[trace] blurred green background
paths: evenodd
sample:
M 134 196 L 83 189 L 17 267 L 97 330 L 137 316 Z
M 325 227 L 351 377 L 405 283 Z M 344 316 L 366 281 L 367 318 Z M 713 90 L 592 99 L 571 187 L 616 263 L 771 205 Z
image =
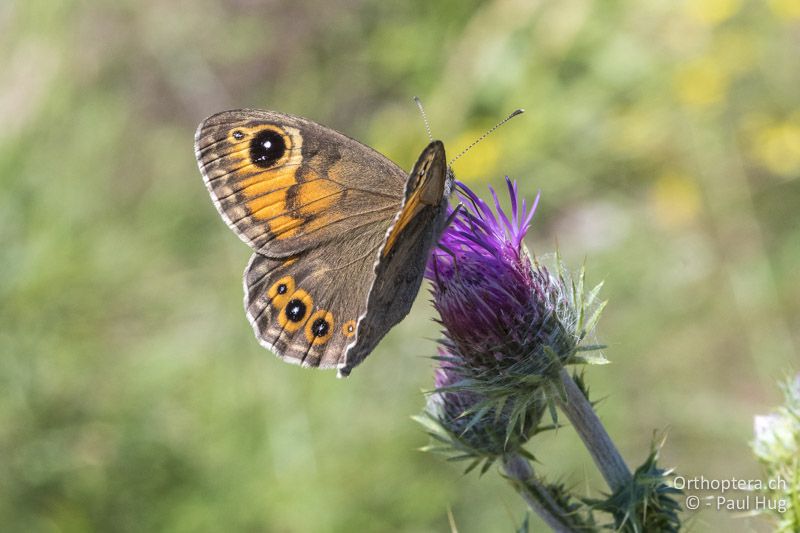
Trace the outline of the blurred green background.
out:
M 411 97 L 423 98 L 434 132 L 454 154 L 517 106 L 527 111 L 455 163 L 456 174 L 481 193 L 511 175 L 530 198 L 540 189 L 543 198 L 527 243 L 538 255 L 560 250 L 570 268 L 587 261 L 590 282 L 606 281 L 604 294 L 610 301 L 598 334 L 613 365 L 589 369 L 588 379 L 603 418 L 631 466 L 644 460 L 654 429 L 670 430 L 662 459 L 686 476 L 757 478 L 761 473 L 749 450 L 753 415 L 767 411 L 780 399 L 775 380 L 798 368 L 800 329 L 800 4 L 797 0 L 423 1 L 322 0 L 307 2 L 236 0 L 168 1 L 3 0 L 0 4 L 0 523 L 1 531 L 298 531 L 448 531 L 448 508 L 461 532 L 511 531 L 523 518 L 524 506 L 496 472 L 462 477 L 461 467 L 415 450 L 428 440 L 409 416 L 420 410 L 432 381 L 430 360 L 437 332 L 424 291 L 412 313 L 348 380 L 283 364 L 258 346 L 243 313 L 240 274 L 250 253 L 216 214 L 197 170 L 192 145 L 196 123 L 216 110 L 252 106 L 301 114 L 365 141 L 408 169 L 428 139 Z M 572 431 L 566 428 L 531 442 L 541 472 L 596 494 L 604 486 Z M 692 531 L 766 531 L 765 523 L 720 512 L 686 513 Z

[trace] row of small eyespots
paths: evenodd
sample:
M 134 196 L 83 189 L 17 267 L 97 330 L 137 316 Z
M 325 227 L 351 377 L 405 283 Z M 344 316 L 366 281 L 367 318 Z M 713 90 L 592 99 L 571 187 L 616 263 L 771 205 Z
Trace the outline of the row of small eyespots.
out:
M 326 310 L 320 309 L 308 316 L 309 311 L 313 306 L 313 300 L 309 294 L 302 289 L 296 289 L 293 277 L 285 276 L 274 283 L 268 293 L 272 305 L 279 311 L 278 316 L 279 324 L 288 332 L 295 332 L 305 325 L 304 332 L 308 340 L 314 344 L 324 344 L 330 339 L 334 330 L 334 315 Z M 355 332 L 355 320 L 349 320 L 342 325 L 342 332 L 345 337 L 352 337 Z

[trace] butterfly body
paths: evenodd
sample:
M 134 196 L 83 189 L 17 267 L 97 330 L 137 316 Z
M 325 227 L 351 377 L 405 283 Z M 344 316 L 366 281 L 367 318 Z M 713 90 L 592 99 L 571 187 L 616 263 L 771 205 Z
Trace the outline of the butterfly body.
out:
M 447 167 L 443 144 L 435 140 L 425 148 L 410 175 L 376 151 L 340 133 L 303 118 L 271 111 L 239 110 L 214 114 L 198 126 L 194 148 L 205 183 L 214 203 L 226 223 L 255 251 L 244 273 L 245 303 L 248 318 L 260 343 L 288 362 L 322 368 L 338 368 L 340 375 L 346 375 L 368 355 L 390 328 L 407 314 L 420 287 L 428 254 L 444 227 L 453 178 Z

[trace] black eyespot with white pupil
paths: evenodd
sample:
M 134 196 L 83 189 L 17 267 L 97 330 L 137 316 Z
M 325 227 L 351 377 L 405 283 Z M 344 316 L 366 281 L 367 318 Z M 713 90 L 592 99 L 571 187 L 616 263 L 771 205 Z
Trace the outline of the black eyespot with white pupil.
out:
M 286 316 L 290 321 L 297 322 L 301 321 L 304 317 L 306 313 L 306 305 L 302 301 L 297 299 L 293 299 L 286 305 L 285 312 Z
M 286 151 L 286 143 L 282 135 L 277 132 L 270 129 L 265 129 L 253 137 L 250 144 L 250 158 L 253 164 L 262 168 L 269 168 L 282 158 Z
M 287 285 L 282 283 L 277 287 L 277 293 L 281 295 L 286 293 L 287 291 Z
M 311 327 L 312 332 L 315 337 L 321 337 L 325 336 L 328 332 L 330 328 L 330 324 L 326 320 L 322 318 L 317 318 L 313 323 Z
M 233 136 L 236 140 L 240 140 L 244 138 L 244 136 L 245 136 L 243 132 L 239 130 L 235 130 L 232 134 Z

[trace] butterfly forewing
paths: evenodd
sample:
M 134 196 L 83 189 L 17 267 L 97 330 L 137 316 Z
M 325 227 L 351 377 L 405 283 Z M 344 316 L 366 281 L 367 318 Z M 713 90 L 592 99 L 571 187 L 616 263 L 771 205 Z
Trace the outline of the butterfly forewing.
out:
M 402 200 L 406 174 L 393 163 L 373 150 L 339 133 L 302 118 L 272 112 L 244 110 L 224 112 L 210 117 L 199 126 L 196 136 L 195 150 L 205 182 L 219 212 L 237 234 L 257 251 L 269 256 L 292 255 L 352 231 L 378 231 L 391 222 Z

